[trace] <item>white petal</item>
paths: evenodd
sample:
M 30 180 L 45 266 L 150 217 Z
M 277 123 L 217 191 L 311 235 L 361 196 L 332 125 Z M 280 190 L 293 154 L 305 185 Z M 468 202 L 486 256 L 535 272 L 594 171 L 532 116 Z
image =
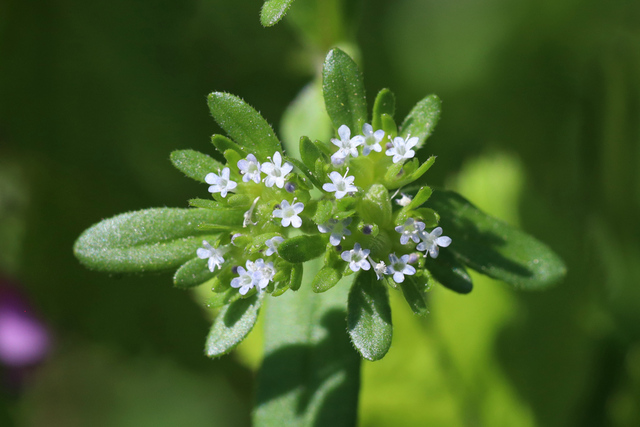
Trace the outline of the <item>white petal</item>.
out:
M 272 216 L 275 218 L 283 218 L 283 210 L 281 209 L 274 209 L 272 213 Z
M 335 185 L 331 183 L 325 183 L 322 188 L 323 188 L 324 191 L 331 192 L 335 192 L 337 189 Z
M 371 267 L 369 262 L 367 260 L 363 260 L 358 263 L 360 267 L 361 268 L 366 271 L 370 270 Z
M 216 260 L 212 257 L 213 258 L 209 258 L 208 263 L 208 267 L 211 272 L 215 272 L 214 271 L 217 266 Z
M 410 265 L 406 265 L 404 269 L 402 271 L 403 274 L 407 275 L 411 275 L 415 274 L 416 270 L 413 266 Z
M 285 227 L 288 227 L 291 223 L 291 218 L 289 217 L 283 217 L 281 221 L 281 225 Z
M 293 207 L 294 212 L 297 214 L 301 213 L 304 209 L 304 205 L 302 202 L 298 202 L 294 204 Z
M 373 128 L 371 124 L 365 123 L 363 126 L 362 130 L 364 135 L 367 136 L 373 133 Z M 384 134 L 384 131 L 383 132 Z
M 393 274 L 393 278 L 396 283 L 402 283 L 404 280 L 404 274 L 401 272 L 396 272 Z
M 452 240 L 450 237 L 446 236 L 443 236 L 436 239 L 436 244 L 441 247 L 447 247 L 451 244 Z
M 376 141 L 376 142 L 380 142 L 384 137 L 385 135 L 385 131 L 381 129 L 378 130 L 373 133 L 375 134 L 373 134 Z
M 293 170 L 293 166 L 290 164 L 286 162 L 285 163 L 281 169 L 282 176 L 286 176 L 288 174 Z
M 365 143 L 365 137 L 361 135 L 358 135 L 354 137 L 350 140 L 352 147 L 361 145 Z
M 338 130 L 338 133 L 341 139 L 346 140 L 348 140 L 350 137 L 351 132 L 348 126 L 343 124 L 343 125 L 340 126 Z
M 217 183 L 219 178 L 217 174 L 213 173 L 210 173 L 205 176 L 205 182 L 211 185 L 215 184 Z
M 242 286 L 239 290 L 239 293 L 242 295 L 246 295 L 248 292 L 252 287 L 252 285 L 244 285 L 246 286 Z
M 433 259 L 437 258 L 439 253 L 438 246 L 434 245 L 433 246 L 429 248 L 429 254 Z
M 273 160 L 274 165 L 278 167 L 278 168 L 281 167 L 282 163 L 282 158 L 280 152 L 277 151 L 274 153 Z
M 336 246 L 337 246 L 340 244 L 341 240 L 341 236 L 337 234 L 331 234 L 330 237 L 330 241 L 331 245 Z
M 444 230 L 440 227 L 436 227 L 435 229 L 431 231 L 430 235 L 434 237 L 438 237 L 442 235 L 443 231 Z
M 344 261 L 349 262 L 350 262 L 351 258 L 351 251 L 344 251 L 341 253 L 341 257 Z
M 302 221 L 300 217 L 296 215 L 296 216 L 291 217 L 290 221 L 292 226 L 295 228 L 300 228 L 302 224 Z

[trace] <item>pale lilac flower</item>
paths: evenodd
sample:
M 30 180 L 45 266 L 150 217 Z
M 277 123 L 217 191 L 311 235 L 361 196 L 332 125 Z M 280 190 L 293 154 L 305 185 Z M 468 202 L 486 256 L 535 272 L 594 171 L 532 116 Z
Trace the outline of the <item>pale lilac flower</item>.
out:
M 216 267 L 221 268 L 222 263 L 225 261 L 222 255 L 227 251 L 223 248 L 215 248 L 210 245 L 207 241 L 203 240 L 203 247 L 197 249 L 196 253 L 199 259 L 208 259 L 208 268 L 212 273 Z
M 210 173 L 205 176 L 205 182 L 211 185 L 208 190 L 211 193 L 215 193 L 219 192 L 224 199 L 228 192 L 233 190 L 237 187 L 237 183 L 231 180 L 230 179 L 230 170 L 227 166 L 221 171 L 223 172 L 218 171 L 219 175 L 214 173 Z
M 452 240 L 449 236 L 441 236 L 444 230 L 440 227 L 437 227 L 429 233 L 422 232 L 420 236 L 423 241 L 417 245 L 416 249 L 420 251 L 426 251 L 425 256 L 427 256 L 427 252 L 432 258 L 437 258 L 439 251 L 439 247 L 447 247 L 451 244 Z
M 300 228 L 302 224 L 302 219 L 297 215 L 302 212 L 304 208 L 304 204 L 300 202 L 290 205 L 287 200 L 283 200 L 280 204 L 281 207 L 278 209 L 274 209 L 273 214 L 272 214 L 274 218 L 282 218 L 281 222 L 282 226 L 287 227 L 291 225 L 295 228 Z
M 351 231 L 347 227 L 352 223 L 352 218 L 347 218 L 340 221 L 335 219 L 331 219 L 325 224 L 318 225 L 318 230 L 322 233 L 331 233 L 330 238 L 330 243 L 334 246 L 338 246 L 343 238 L 347 236 L 351 235 Z
M 237 165 L 240 171 L 243 175 L 243 181 L 246 182 L 252 180 L 256 183 L 260 183 L 261 178 L 260 167 L 261 166 L 254 154 L 248 154 L 247 159 L 242 159 L 237 162 Z
M 277 252 L 277 248 L 284 240 L 284 238 L 280 236 L 274 236 L 273 238 L 269 239 L 265 242 L 267 249 L 265 253 L 266 256 L 270 256 Z
M 267 287 L 269 283 L 273 278 L 276 272 L 272 262 L 265 263 L 263 259 L 260 258 L 254 262 L 247 260 L 246 263 L 246 269 L 241 266 L 238 266 L 237 271 L 239 276 L 231 280 L 231 286 L 234 288 L 239 288 L 239 293 L 242 295 L 246 295 L 252 288 L 256 287 L 259 291 Z
M 358 189 L 353 183 L 356 177 L 352 176 L 347 176 L 349 171 L 348 168 L 343 177 L 338 172 L 334 171 L 328 175 L 332 182 L 323 184 L 323 190 L 330 192 L 335 192 L 336 199 L 340 199 L 350 192 L 357 192 Z
M 392 143 L 392 147 L 386 150 L 386 156 L 393 156 L 393 163 L 398 163 L 398 162 L 412 158 L 415 154 L 415 151 L 411 149 L 418 143 L 419 139 L 416 137 L 409 138 L 409 135 L 406 141 L 401 137 L 397 137 L 393 139 Z
M 264 182 L 267 187 L 271 187 L 275 184 L 279 188 L 283 188 L 285 184 L 285 177 L 293 170 L 293 166 L 290 163 L 286 162 L 282 165 L 282 157 L 280 152 L 275 152 L 273 157 L 272 162 L 266 162 L 261 165 L 260 170 L 268 176 L 264 180 Z
M 352 271 L 356 272 L 361 269 L 365 270 L 369 270 L 371 266 L 367 258 L 370 252 L 370 249 L 361 249 L 360 243 L 356 243 L 352 250 L 342 252 L 341 257 L 344 261 L 349 262 L 349 266 Z
M 241 266 L 238 266 L 237 271 L 239 276 L 231 280 L 231 287 L 235 288 L 239 288 L 239 293 L 242 295 L 246 295 L 250 289 L 252 289 L 255 285 L 253 275 L 255 271 L 254 263 L 250 261 L 247 261 L 247 270 Z
M 409 255 L 403 255 L 400 259 L 393 253 L 389 255 L 390 264 L 387 268 L 386 274 L 393 275 L 393 280 L 397 283 L 401 283 L 404 281 L 405 275 L 411 275 L 415 274 L 416 270 L 412 265 L 408 265 Z
M 370 124 L 366 123 L 363 126 L 363 148 L 362 152 L 363 156 L 367 156 L 371 151 L 381 152 L 382 150 L 380 143 L 383 139 L 385 135 L 384 130 L 380 129 L 374 132 L 373 133 L 373 128 Z
M 267 287 L 269 283 L 273 278 L 276 272 L 273 263 L 268 261 L 266 264 L 262 258 L 256 260 L 254 264 L 253 279 L 256 287 L 257 286 L 259 290 L 261 290 Z
M 364 137 L 360 136 L 357 136 L 353 138 L 350 137 L 351 133 L 349 127 L 345 125 L 341 125 L 338 130 L 338 133 L 341 139 L 332 138 L 330 141 L 340 149 L 330 157 L 334 164 L 342 164 L 348 156 L 357 157 L 358 153 L 357 146 L 364 144 Z
M 415 221 L 413 218 L 409 218 L 405 221 L 404 225 L 395 227 L 396 231 L 401 234 L 400 241 L 401 244 L 407 244 L 410 239 L 416 243 L 420 242 L 420 236 L 422 232 L 425 228 L 425 223 L 419 221 Z
M 395 199 L 396 204 L 397 204 L 400 206 L 404 207 L 408 206 L 411 202 L 412 201 L 412 197 L 406 194 L 402 193 L 399 194 L 401 194 L 401 198 L 397 199 Z

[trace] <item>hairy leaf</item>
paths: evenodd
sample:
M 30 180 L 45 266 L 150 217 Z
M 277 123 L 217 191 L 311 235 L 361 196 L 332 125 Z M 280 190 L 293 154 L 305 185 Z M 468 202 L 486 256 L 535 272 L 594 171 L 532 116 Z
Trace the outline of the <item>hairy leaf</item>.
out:
M 400 135 L 405 139 L 408 135 L 419 138 L 418 148 L 422 146 L 424 142 L 432 133 L 439 119 L 441 110 L 441 100 L 435 95 L 430 95 L 417 103 L 402 123 Z
M 218 171 L 224 168 L 224 165 L 211 157 L 207 155 L 194 150 L 179 150 L 171 152 L 170 159 L 174 166 L 188 177 L 203 183 L 205 182 L 205 177 L 208 173 L 213 172 L 218 173 Z

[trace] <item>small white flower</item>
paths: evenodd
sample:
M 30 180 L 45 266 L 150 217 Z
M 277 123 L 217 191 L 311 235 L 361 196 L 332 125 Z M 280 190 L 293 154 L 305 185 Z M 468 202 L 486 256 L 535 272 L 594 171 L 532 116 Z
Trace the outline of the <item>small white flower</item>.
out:
M 354 176 L 347 176 L 349 171 L 348 168 L 343 177 L 338 172 L 334 171 L 328 175 L 332 182 L 323 184 L 323 190 L 330 192 L 335 192 L 336 199 L 340 199 L 350 192 L 357 192 L 358 189 L 353 183 L 355 179 Z
M 425 228 L 425 223 L 419 221 L 415 221 L 413 218 L 409 218 L 405 221 L 404 225 L 395 227 L 395 230 L 399 233 L 401 233 L 400 243 L 404 245 L 408 243 L 409 239 L 413 240 L 416 243 L 420 242 L 420 236 L 422 232 Z
M 318 230 L 322 233 L 331 233 L 330 238 L 330 243 L 334 246 L 338 246 L 343 238 L 347 236 L 351 235 L 351 231 L 347 228 L 350 224 L 352 222 L 352 218 L 347 218 L 341 221 L 335 219 L 331 219 L 325 224 L 318 225 Z
M 364 136 L 358 136 L 350 138 L 351 131 L 347 125 L 341 125 L 338 130 L 338 133 L 341 139 L 332 138 L 330 141 L 340 149 L 330 157 L 334 164 L 342 164 L 348 156 L 357 157 L 358 153 L 357 147 L 364 143 Z
M 267 249 L 265 253 L 266 256 L 270 256 L 277 252 L 277 247 L 284 241 L 283 237 L 279 236 L 276 236 L 267 240 L 265 243 L 267 247 Z
M 366 123 L 363 126 L 363 148 L 362 152 L 363 156 L 367 156 L 371 151 L 381 152 L 382 150 L 380 143 L 383 139 L 385 135 L 384 130 L 380 129 L 374 132 L 373 133 L 373 128 L 370 124 Z
M 441 236 L 444 230 L 440 227 L 437 227 L 429 233 L 421 232 L 420 236 L 423 241 L 417 245 L 416 249 L 420 251 L 427 251 L 424 256 L 427 256 L 427 252 L 432 258 L 437 258 L 439 251 L 439 247 L 447 247 L 451 244 L 452 240 L 449 236 Z
M 248 260 L 246 263 L 246 269 L 240 266 L 237 269 L 239 276 L 231 280 L 231 286 L 234 288 L 239 288 L 240 295 L 246 295 L 250 289 L 256 287 L 259 291 L 265 288 L 273 278 L 276 272 L 272 262 L 265 263 L 263 259 L 259 259 L 254 262 Z
M 302 212 L 304 208 L 304 204 L 300 202 L 290 205 L 287 200 L 283 200 L 280 204 L 281 207 L 278 209 L 274 209 L 273 214 L 272 214 L 274 218 L 282 218 L 281 222 L 282 226 L 287 227 L 291 225 L 295 228 L 300 228 L 302 224 L 302 219 L 297 215 Z
M 375 263 L 371 257 L 369 257 L 370 264 L 372 265 L 376 274 L 378 280 L 382 279 L 382 278 L 387 271 L 387 267 L 385 263 L 382 261 L 378 262 L 380 263 Z
M 206 183 L 210 184 L 208 191 L 211 193 L 215 193 L 219 192 L 223 198 L 227 195 L 228 191 L 231 191 L 237 187 L 237 183 L 231 180 L 230 179 L 230 170 L 227 166 L 221 171 L 223 172 L 218 171 L 219 175 L 214 173 L 210 173 L 205 176 Z
M 415 274 L 416 270 L 412 265 L 408 265 L 409 255 L 403 255 L 400 259 L 393 253 L 389 255 L 390 264 L 387 268 L 387 274 L 393 275 L 393 280 L 397 283 L 403 283 L 405 275 L 411 275 Z
M 261 290 L 268 286 L 269 282 L 271 281 L 275 274 L 275 269 L 272 262 L 265 263 L 263 259 L 261 258 L 255 261 L 254 266 L 253 279 L 256 286 Z
M 361 249 L 360 243 L 356 243 L 352 250 L 342 252 L 341 257 L 344 261 L 349 262 L 349 266 L 352 271 L 356 272 L 361 269 L 365 270 L 369 270 L 371 266 L 367 258 L 371 250 L 365 249 Z
M 260 167 L 261 166 L 256 157 L 252 154 L 248 154 L 247 159 L 242 159 L 237 162 L 237 165 L 240 171 L 243 175 L 243 181 L 246 182 L 252 180 L 256 183 L 260 183 L 261 178 Z
M 285 184 L 285 177 L 293 170 L 293 166 L 290 163 L 286 162 L 282 165 L 282 158 L 280 152 L 275 152 L 273 157 L 272 162 L 266 162 L 261 165 L 260 170 L 268 176 L 264 180 L 264 182 L 267 187 L 271 187 L 275 184 L 279 188 L 283 188 Z
M 203 240 L 203 247 L 197 249 L 196 253 L 199 259 L 208 259 L 208 268 L 212 273 L 216 267 L 221 268 L 222 263 L 225 261 L 222 255 L 226 252 L 225 248 L 215 248 L 211 246 L 208 242 Z
M 392 143 L 392 147 L 386 150 L 386 156 L 393 156 L 393 163 L 398 163 L 398 162 L 412 158 L 415 154 L 415 151 L 411 149 L 418 143 L 419 139 L 416 137 L 409 138 L 409 135 L 406 141 L 401 137 L 397 137 L 393 139 Z
M 397 199 L 395 199 L 396 204 L 397 204 L 400 206 L 404 207 L 408 206 L 411 202 L 412 201 L 412 197 L 406 194 L 402 193 L 399 194 L 401 194 L 401 198 Z
M 246 270 L 241 265 L 237 269 L 239 276 L 231 280 L 231 286 L 234 288 L 239 288 L 239 293 L 242 295 L 246 295 L 248 291 L 254 287 L 254 282 L 253 278 L 252 273 Z M 252 261 L 247 261 L 247 265 L 248 267 L 250 262 L 253 265 Z

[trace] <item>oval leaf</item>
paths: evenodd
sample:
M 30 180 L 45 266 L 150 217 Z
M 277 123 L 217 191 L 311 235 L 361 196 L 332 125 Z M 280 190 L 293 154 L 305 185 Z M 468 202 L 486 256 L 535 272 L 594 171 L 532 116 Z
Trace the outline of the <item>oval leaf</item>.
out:
M 429 271 L 434 279 L 443 286 L 457 293 L 466 294 L 472 291 L 473 287 L 471 278 L 462 264 L 455 259 L 448 251 L 443 250 L 436 259 L 428 257 L 425 260 L 425 266 Z
M 348 298 L 348 307 L 347 326 L 351 341 L 362 357 L 372 361 L 381 359 L 389 350 L 392 340 L 392 330 L 391 311 L 386 287 L 382 282 L 377 280 L 375 274 L 369 271 L 360 273 L 351 288 Z
M 424 142 L 432 133 L 439 119 L 441 110 L 441 100 L 435 95 L 430 95 L 418 102 L 404 120 L 401 126 L 401 136 L 405 139 L 408 135 L 419 138 L 418 148 L 422 146 Z
M 440 225 L 446 235 L 452 238 L 452 245 L 442 251 L 450 251 L 462 262 L 477 271 L 493 278 L 501 280 L 518 288 L 530 290 L 544 288 L 560 280 L 567 273 L 564 263 L 550 248 L 528 234 L 484 213 L 458 194 L 446 191 L 435 191 L 426 205 L 437 211 L 441 216 Z
M 405 280 L 400 285 L 404 297 L 407 302 L 414 313 L 421 316 L 425 316 L 429 313 L 426 302 L 426 285 L 420 280 L 427 280 L 423 277 L 418 278 L 413 276 L 405 276 Z
M 252 153 L 261 161 L 266 161 L 268 156 L 272 156 L 277 151 L 281 151 L 281 145 L 272 128 L 264 118 L 252 107 L 238 97 L 227 93 L 214 92 L 208 96 L 208 103 L 211 114 L 222 129 L 224 129 L 231 138 L 248 152 Z
M 395 95 L 390 90 L 385 88 L 379 91 L 374 103 L 373 112 L 372 125 L 374 130 L 383 129 L 382 119 L 382 115 L 385 114 L 391 117 L 393 117 L 395 113 Z
M 320 235 L 300 235 L 288 239 L 281 243 L 278 248 L 278 254 L 285 260 L 292 263 L 301 263 L 318 257 L 325 252 L 325 246 Z
M 347 125 L 350 129 L 353 136 L 359 134 L 367 118 L 367 106 L 363 79 L 356 63 L 344 52 L 338 48 L 334 48 L 328 54 L 325 60 L 323 70 L 323 93 L 325 106 L 335 128 L 337 129 L 342 125 Z
M 122 214 L 103 221 L 89 228 L 79 237 L 74 246 L 74 254 L 87 268 L 114 273 L 124 273 L 158 271 L 165 271 L 178 267 L 193 257 L 197 249 L 211 232 L 199 229 L 200 224 L 242 225 L 243 210 L 182 209 L 174 208 L 156 208 Z
M 297 291 L 300 287 L 302 283 L 303 273 L 303 264 L 293 264 L 291 271 L 290 286 L 290 290 Z
M 208 259 L 193 258 L 181 266 L 174 275 L 174 284 L 176 288 L 187 289 L 199 285 L 209 280 L 216 275 L 219 270 L 212 272 L 208 269 Z
M 330 267 L 323 267 L 313 278 L 312 286 L 313 292 L 317 293 L 321 293 L 326 291 L 330 289 L 336 285 L 342 276 L 338 270 Z
M 236 347 L 249 333 L 253 328 L 256 323 L 264 293 L 262 292 L 247 298 L 239 299 L 224 307 L 219 313 L 212 326 L 206 341 L 205 350 L 208 357 L 218 357 L 228 353 Z
M 282 19 L 286 14 L 293 0 L 266 0 L 262 8 L 260 17 L 261 23 L 264 27 L 269 27 L 274 25 Z
M 171 152 L 170 159 L 174 166 L 188 177 L 200 182 L 205 183 L 205 176 L 211 172 L 217 172 L 222 169 L 224 165 L 211 157 L 207 155 L 194 150 L 179 150 Z

